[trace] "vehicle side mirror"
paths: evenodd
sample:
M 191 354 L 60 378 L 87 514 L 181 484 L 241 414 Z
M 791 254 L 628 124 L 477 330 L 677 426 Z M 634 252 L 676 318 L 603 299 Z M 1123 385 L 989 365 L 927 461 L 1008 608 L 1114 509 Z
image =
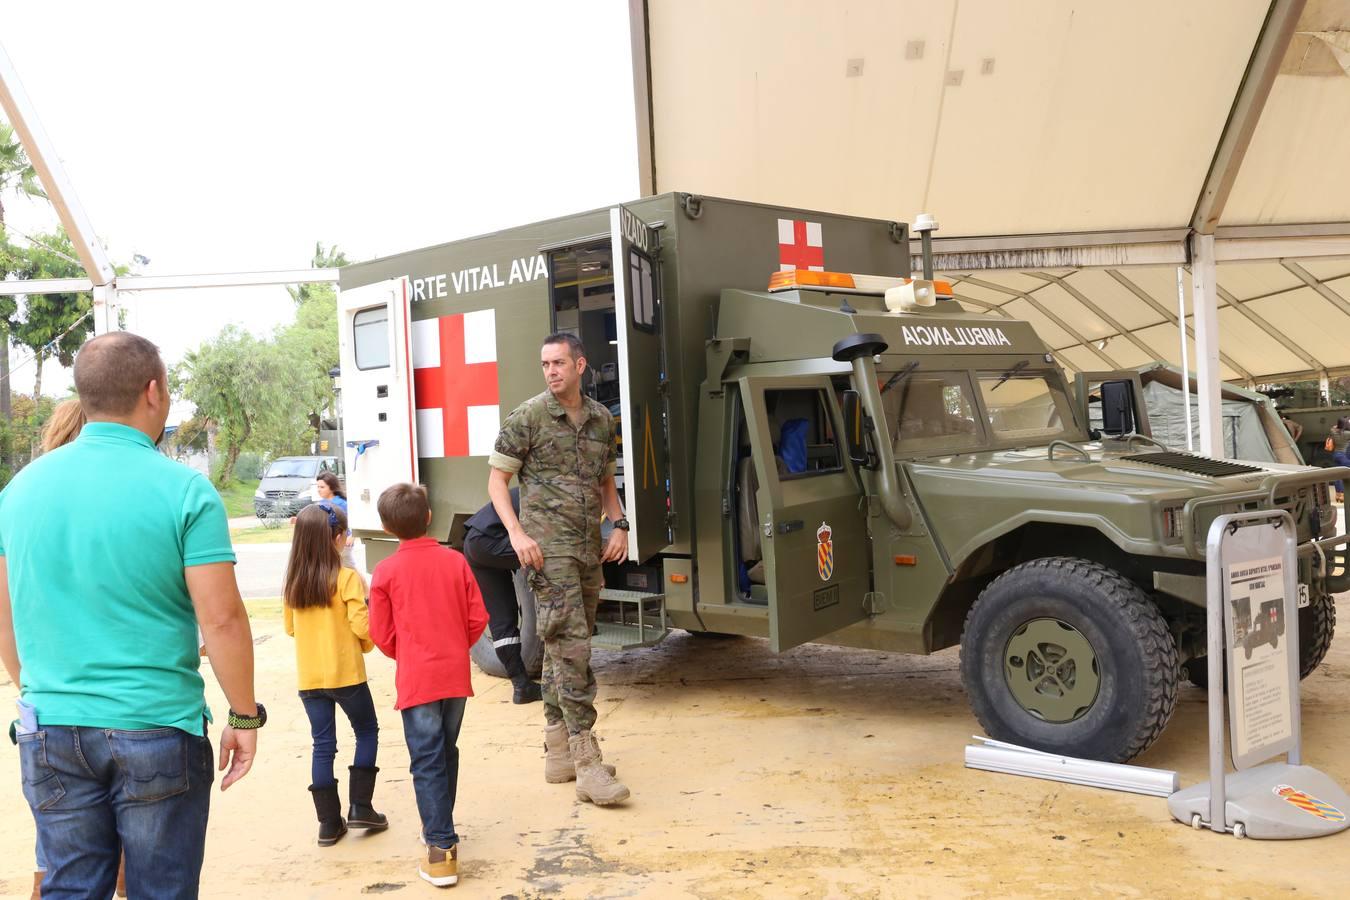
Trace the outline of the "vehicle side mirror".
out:
M 1133 433 L 1135 429 L 1135 403 L 1133 382 L 1128 380 L 1104 381 L 1100 386 L 1102 402 L 1102 425 L 1101 432 L 1106 435 L 1118 436 Z
M 849 389 L 842 392 L 842 408 L 845 430 L 845 440 L 850 461 L 855 465 L 861 466 L 870 463 L 866 445 L 867 433 L 859 393 L 855 390 Z

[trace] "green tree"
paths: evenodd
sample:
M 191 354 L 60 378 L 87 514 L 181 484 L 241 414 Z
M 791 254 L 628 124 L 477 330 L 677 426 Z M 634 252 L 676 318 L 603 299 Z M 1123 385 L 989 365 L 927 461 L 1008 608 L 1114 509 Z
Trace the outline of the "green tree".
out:
M 16 472 L 38 455 L 40 449 L 41 431 L 53 411 L 55 400 L 46 397 L 32 398 L 19 394 L 14 394 L 10 397 L 12 405 L 12 418 L 8 422 L 0 420 L 0 464 L 0 488 L 4 487 Z
M 213 469 L 213 478 L 220 487 L 231 482 L 240 453 L 249 448 L 280 453 L 303 445 L 308 422 L 295 404 L 289 363 L 275 343 L 257 338 L 233 325 L 225 327 L 217 337 L 188 353 L 174 371 L 174 383 L 179 393 L 196 406 L 198 417 L 215 424 L 217 443 L 223 454 L 219 466 Z
M 287 288 L 296 306 L 296 322 L 278 329 L 275 338 L 278 346 L 292 364 L 291 379 L 296 403 L 303 411 L 316 435 L 324 412 L 332 407 L 333 399 L 332 382 L 328 372 L 339 363 L 336 287 L 331 284 L 311 283 Z M 311 268 L 328 268 L 339 267 L 349 264 L 345 254 L 335 246 L 326 247 L 321 243 L 316 243 Z
M 36 370 L 33 395 L 36 399 L 41 394 L 43 362 L 54 355 L 64 367 L 72 367 L 75 354 L 95 328 L 88 314 L 92 308 L 92 295 L 87 292 L 56 294 L 28 294 L 25 298 L 22 320 L 12 319 L 9 323 L 14 342 L 29 349 L 35 358 Z M 75 256 L 75 250 L 63 228 L 54 232 L 33 236 L 31 246 L 15 249 L 12 271 L 24 279 L 81 278 L 86 273 Z
M 0 238 L 4 237 L 5 216 L 4 197 L 11 192 L 32 197 L 45 197 L 38 180 L 36 172 L 11 126 L 5 122 L 0 122 Z M 8 325 L 16 309 L 16 300 L 12 297 L 2 297 L 0 301 L 0 417 L 6 422 L 11 420 L 12 410 L 9 386 L 10 372 L 8 351 L 10 340 Z M 0 449 L 0 457 L 4 457 L 3 449 Z

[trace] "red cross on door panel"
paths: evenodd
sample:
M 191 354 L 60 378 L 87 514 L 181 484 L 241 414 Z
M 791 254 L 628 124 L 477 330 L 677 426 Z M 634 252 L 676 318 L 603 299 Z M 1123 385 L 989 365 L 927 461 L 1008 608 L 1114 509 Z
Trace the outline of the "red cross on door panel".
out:
M 489 309 L 463 314 L 456 314 L 412 322 L 412 358 L 419 458 L 490 456 L 499 428 L 499 396 L 494 311 Z
M 821 223 L 799 220 L 777 219 L 780 256 L 780 270 L 807 269 L 813 271 L 824 271 L 824 263 L 822 229 Z

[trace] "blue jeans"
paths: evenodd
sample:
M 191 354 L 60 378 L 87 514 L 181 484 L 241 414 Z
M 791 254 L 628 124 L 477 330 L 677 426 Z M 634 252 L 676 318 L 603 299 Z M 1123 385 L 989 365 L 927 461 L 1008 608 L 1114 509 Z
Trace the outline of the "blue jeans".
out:
M 48 869 L 42 887 L 43 898 L 111 897 L 115 887 L 120 853 L 125 851 L 128 894 L 140 898 L 194 898 L 198 893 L 214 768 L 210 741 L 171 727 L 137 731 L 68 726 L 46 726 L 18 738 L 23 791 L 37 821 L 38 839 Z
M 1337 451 L 1332 454 L 1333 463 L 1338 466 L 1350 466 L 1350 455 L 1342 451 Z M 1336 481 L 1335 483 L 1337 492 L 1344 492 L 1344 484 L 1340 481 Z
M 334 763 L 337 747 L 335 723 L 335 706 L 341 707 L 353 730 L 356 743 L 353 765 L 357 767 L 375 767 L 377 758 L 378 723 L 369 686 L 364 683 L 332 689 L 316 689 L 300 691 L 300 697 L 310 722 L 313 743 L 312 760 L 312 786 L 323 787 L 335 784 Z
M 409 750 L 414 790 L 425 842 L 446 850 L 458 842 L 453 820 L 459 764 L 457 741 L 465 710 L 466 698 L 449 698 L 402 709 L 402 715 L 405 740 Z

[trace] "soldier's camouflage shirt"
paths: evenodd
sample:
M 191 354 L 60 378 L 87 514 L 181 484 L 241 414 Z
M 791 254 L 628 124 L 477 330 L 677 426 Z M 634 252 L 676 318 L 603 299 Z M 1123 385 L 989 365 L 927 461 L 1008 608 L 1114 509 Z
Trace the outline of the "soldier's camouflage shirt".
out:
M 606 407 L 583 395 L 585 418 L 580 427 L 574 427 L 561 404 L 547 390 L 519 405 L 504 422 L 488 462 L 491 467 L 517 474 L 520 481 L 520 519 L 525 532 L 539 544 L 544 557 L 571 556 L 588 566 L 600 563 L 600 523 L 603 513 L 600 485 L 603 478 L 615 472 L 616 450 L 612 417 Z

